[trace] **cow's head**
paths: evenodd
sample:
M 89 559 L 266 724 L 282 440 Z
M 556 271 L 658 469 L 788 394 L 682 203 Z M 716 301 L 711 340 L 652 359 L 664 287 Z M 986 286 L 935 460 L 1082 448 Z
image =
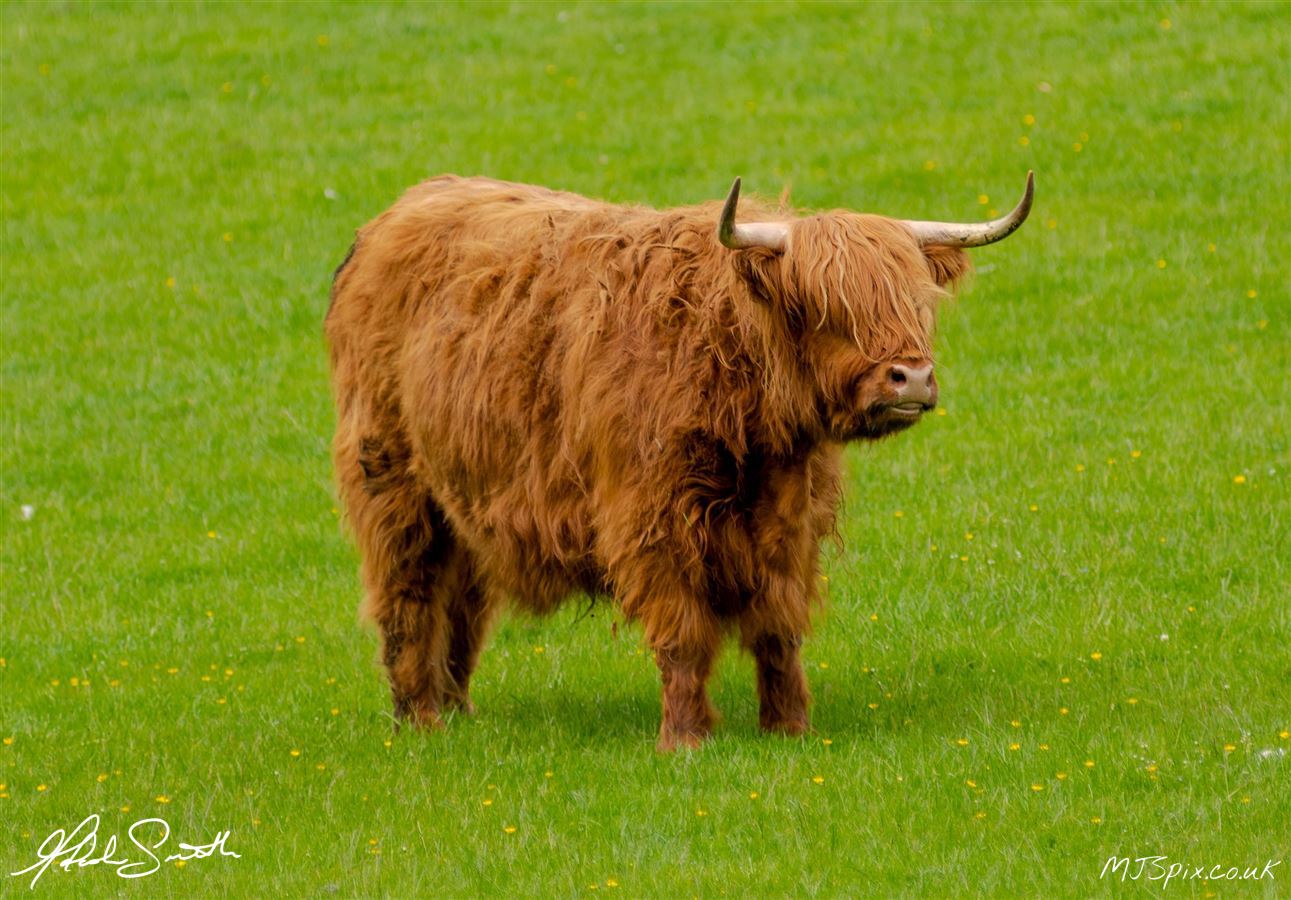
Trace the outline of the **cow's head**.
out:
M 977 224 L 910 221 L 838 211 L 793 220 L 734 224 L 741 180 L 736 179 L 722 213 L 717 234 L 722 244 L 736 251 L 736 267 L 792 340 L 796 365 L 816 407 L 808 416 L 831 440 L 874 439 L 911 426 L 937 403 L 931 346 L 937 302 L 970 267 L 964 249 L 1002 240 L 1020 226 L 1031 210 L 1034 177 L 1028 172 L 1025 193 L 1013 212 L 993 221 Z

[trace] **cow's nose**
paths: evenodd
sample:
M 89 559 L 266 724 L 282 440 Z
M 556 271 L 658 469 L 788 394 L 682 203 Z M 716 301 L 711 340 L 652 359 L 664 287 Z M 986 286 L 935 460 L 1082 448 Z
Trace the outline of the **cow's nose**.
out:
M 937 391 L 932 362 L 917 366 L 909 366 L 901 364 L 893 364 L 889 370 L 888 376 L 899 402 L 918 402 L 930 407 L 935 404 Z

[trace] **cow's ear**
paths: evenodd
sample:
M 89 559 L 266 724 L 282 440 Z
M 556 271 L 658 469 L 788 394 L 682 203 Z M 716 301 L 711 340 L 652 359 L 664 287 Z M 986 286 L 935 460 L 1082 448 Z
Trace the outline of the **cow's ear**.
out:
M 761 248 L 755 248 L 736 253 L 733 260 L 736 270 L 748 286 L 750 293 L 755 299 L 770 304 L 773 298 L 783 294 L 781 283 L 780 271 L 783 252 Z
M 971 263 L 967 255 L 962 249 L 940 245 L 930 245 L 922 248 L 932 278 L 941 287 L 949 290 L 971 270 Z

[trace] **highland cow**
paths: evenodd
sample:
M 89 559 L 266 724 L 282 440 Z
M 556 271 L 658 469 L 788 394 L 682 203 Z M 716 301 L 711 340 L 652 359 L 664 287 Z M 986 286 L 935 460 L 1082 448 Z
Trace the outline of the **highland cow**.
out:
M 396 718 L 435 728 L 448 709 L 472 710 L 468 686 L 491 623 L 507 602 L 538 614 L 572 596 L 611 597 L 627 619 L 639 621 L 663 677 L 660 750 L 698 746 L 715 721 L 705 685 L 725 634 L 734 634 L 755 660 L 762 729 L 796 735 L 809 729 L 809 696 L 799 652 L 818 598 L 820 542 L 835 531 L 841 447 L 851 440 L 875 440 L 914 425 L 938 400 L 930 346 L 936 306 L 969 265 L 963 249 L 1000 240 L 1020 225 L 1031 209 L 1031 175 L 1021 203 L 1005 217 L 983 224 L 916 222 L 838 211 L 799 217 L 751 202 L 755 223 L 735 224 L 739 179 L 723 205 L 712 203 L 661 211 L 482 178 L 437 177 L 417 186 L 362 230 L 335 278 L 326 322 L 338 415 L 334 452 L 339 491 L 361 552 L 366 614 L 379 628 Z

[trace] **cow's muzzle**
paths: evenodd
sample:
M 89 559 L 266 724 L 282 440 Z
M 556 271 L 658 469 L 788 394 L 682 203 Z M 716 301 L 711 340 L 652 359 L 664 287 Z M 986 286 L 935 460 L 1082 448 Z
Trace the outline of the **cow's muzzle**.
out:
M 894 399 L 889 403 L 889 411 L 901 416 L 918 417 L 935 406 L 937 398 L 937 386 L 933 370 L 933 366 L 931 362 L 918 365 L 893 364 L 889 369 L 887 375 L 889 390 Z

